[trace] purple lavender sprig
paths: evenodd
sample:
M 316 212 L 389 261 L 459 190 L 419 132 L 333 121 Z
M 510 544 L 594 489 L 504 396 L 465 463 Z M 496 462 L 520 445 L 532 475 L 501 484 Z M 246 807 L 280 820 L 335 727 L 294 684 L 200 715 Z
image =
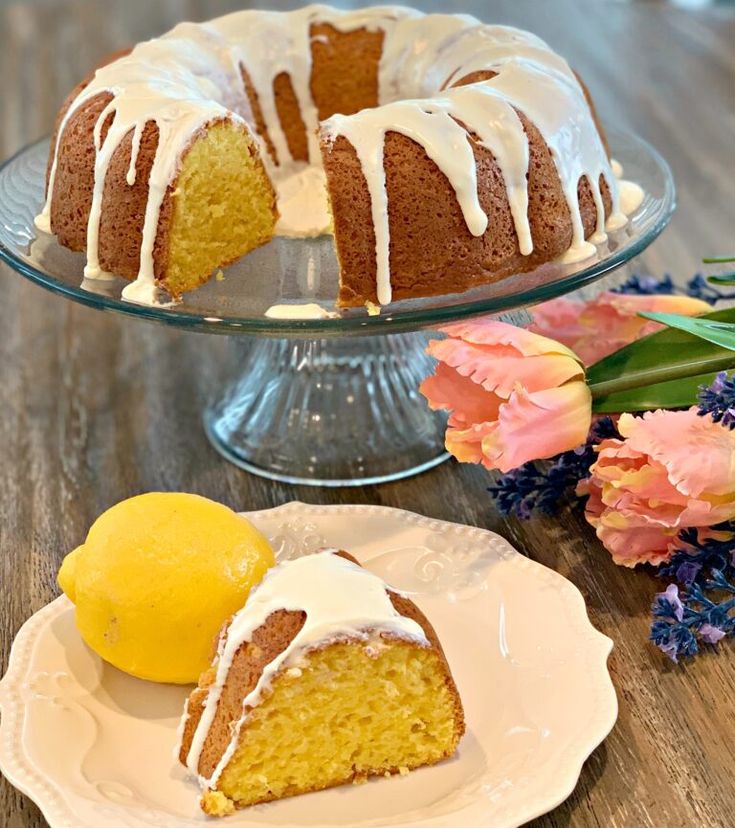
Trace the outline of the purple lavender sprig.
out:
M 713 568 L 709 578 L 701 584 L 693 583 L 680 594 L 677 584 L 670 584 L 664 592 L 657 595 L 652 607 L 653 619 L 649 638 L 676 663 L 680 657 L 692 657 L 698 654 L 702 643 L 714 645 L 735 631 L 735 585 L 730 582 L 724 572 Z
M 661 279 L 647 275 L 633 275 L 624 283 L 611 289 L 613 292 L 638 295 L 677 294 L 699 299 L 713 305 L 720 301 L 735 299 L 735 291 L 726 292 L 709 283 L 703 274 L 697 273 L 687 282 L 685 287 L 681 288 L 675 285 L 670 274 L 665 274 Z
M 499 512 L 505 516 L 513 515 L 523 520 L 528 519 L 535 512 L 551 515 L 556 512 L 561 501 L 575 498 L 574 491 L 579 481 L 589 476 L 589 470 L 596 457 L 594 446 L 606 438 L 619 436 L 611 418 L 603 416 L 592 425 L 586 444 L 556 456 L 550 464 L 542 464 L 532 461 L 500 476 L 488 490 L 494 499 Z
M 705 530 L 685 529 L 678 535 L 679 546 L 669 560 L 657 569 L 657 576 L 675 578 L 676 583 L 670 584 L 664 592 L 657 595 L 652 607 L 653 617 L 649 638 L 675 662 L 681 657 L 693 656 L 700 652 L 700 643 L 715 644 L 735 631 L 735 553 L 735 520 Z M 702 416 L 710 416 L 725 427 L 735 429 L 735 380 L 722 371 L 710 385 L 700 387 L 698 413 Z M 683 590 L 680 597 L 679 586 Z
M 735 523 L 725 523 L 708 530 L 708 536 L 704 536 L 695 528 L 684 529 L 679 535 L 680 547 L 675 551 L 670 559 L 656 570 L 657 576 L 674 578 L 676 582 L 686 588 L 690 588 L 693 584 L 703 582 L 709 572 L 715 570 L 721 572 L 735 572 Z
M 659 648 L 675 662 L 682 656 L 692 657 L 699 653 L 699 644 L 695 633 L 692 629 L 691 611 L 686 608 L 679 595 L 679 589 L 674 583 L 667 587 L 665 591 L 657 595 L 652 606 L 653 622 L 651 627 L 650 638 Z
M 554 503 L 563 496 L 564 490 L 556 491 L 549 486 L 544 471 L 534 462 L 528 462 L 519 467 L 499 476 L 494 484 L 487 488 L 494 500 L 498 510 L 504 517 L 514 515 L 523 520 L 529 519 L 536 510 L 550 515 Z
M 681 291 L 674 285 L 671 274 L 665 274 L 661 279 L 654 276 L 633 274 L 625 282 L 618 286 L 611 288 L 612 292 L 624 294 L 645 295 L 674 294 Z
M 699 412 L 700 416 L 712 415 L 713 420 L 731 429 L 735 428 L 735 375 L 729 377 L 725 371 L 719 373 L 710 386 L 700 386 L 698 397 L 699 403 Z
M 731 291 L 727 292 L 720 289 L 708 282 L 705 276 L 701 274 L 696 274 L 692 279 L 687 282 L 686 291 L 686 295 L 705 301 L 712 305 L 720 301 L 735 299 L 735 292 Z

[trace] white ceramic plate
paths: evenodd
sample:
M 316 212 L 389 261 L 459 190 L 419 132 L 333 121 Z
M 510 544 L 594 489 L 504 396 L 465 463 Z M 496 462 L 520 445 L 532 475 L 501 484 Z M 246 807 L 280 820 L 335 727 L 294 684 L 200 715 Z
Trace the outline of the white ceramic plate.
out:
M 382 779 L 249 808 L 227 819 L 227 825 L 239 827 L 420 826 L 424 828 L 496 828 L 516 826 L 557 806 L 572 792 L 585 759 L 610 731 L 618 714 L 616 698 L 606 665 L 612 642 L 591 626 L 580 592 L 562 576 L 523 557 L 499 536 L 484 530 L 432 520 L 408 512 L 373 506 L 314 506 L 294 503 L 248 515 L 273 541 L 280 559 L 308 553 L 323 545 L 344 547 L 395 587 L 408 591 L 429 617 L 441 639 L 464 702 L 468 730 L 455 759 L 400 777 Z M 34 615 L 20 630 L 12 650 L 9 668 L 0 685 L 0 768 L 10 781 L 39 805 L 52 828 L 174 828 L 207 824 L 198 807 L 198 787 L 173 760 L 177 723 L 188 689 L 135 680 L 103 662 L 84 645 L 75 629 L 72 605 L 62 596 Z

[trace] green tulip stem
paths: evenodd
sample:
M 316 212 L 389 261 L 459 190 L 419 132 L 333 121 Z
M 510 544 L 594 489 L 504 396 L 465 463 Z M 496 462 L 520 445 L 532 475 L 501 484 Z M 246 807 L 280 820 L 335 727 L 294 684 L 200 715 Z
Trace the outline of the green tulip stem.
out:
M 735 255 L 728 255 L 724 256 L 720 256 L 706 257 L 702 259 L 702 262 L 706 264 L 712 264 L 727 263 L 735 261 Z
M 590 383 L 590 389 L 593 400 L 608 396 L 612 394 L 637 388 L 644 388 L 658 383 L 696 376 L 702 373 L 703 367 L 700 363 L 670 365 L 611 378 L 597 383 Z M 735 352 L 723 355 L 720 360 L 712 361 L 707 364 L 707 371 L 715 372 L 735 368 Z

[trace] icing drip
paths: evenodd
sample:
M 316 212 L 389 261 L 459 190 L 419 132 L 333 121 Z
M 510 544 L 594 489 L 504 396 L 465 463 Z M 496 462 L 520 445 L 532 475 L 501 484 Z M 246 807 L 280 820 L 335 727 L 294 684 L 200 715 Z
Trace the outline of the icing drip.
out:
M 594 199 L 597 215 L 597 242 L 605 241 L 605 214 L 599 181 L 601 175 L 606 180 L 612 196 L 612 215 L 618 215 L 619 205 L 616 181 L 611 169 L 608 158 L 582 90 L 576 80 L 521 60 L 505 63 L 494 78 L 485 83 L 502 95 L 507 102 L 523 112 L 540 131 L 551 152 L 571 215 L 573 234 L 572 245 L 563 260 L 577 261 L 588 257 L 596 252 L 593 244 L 586 241 L 577 192 L 580 179 L 586 176 Z
M 318 114 L 310 91 L 311 67 L 311 26 L 318 23 L 328 23 L 339 31 L 351 31 L 362 28 L 391 32 L 398 20 L 418 14 L 412 10 L 399 7 L 381 7 L 345 12 L 322 5 L 310 5 L 288 13 L 253 10 L 235 12 L 213 21 L 209 25 L 228 39 L 234 60 L 246 68 L 260 105 L 270 138 L 276 151 L 277 163 L 272 162 L 266 150 L 263 154 L 272 175 L 274 167 L 288 167 L 294 164 L 283 128 L 277 114 L 273 81 L 281 73 L 287 74 L 290 78 L 306 130 L 310 163 L 319 165 Z
M 386 591 L 386 585 L 380 578 L 350 561 L 334 554 L 334 549 L 285 562 L 273 568 L 251 594 L 245 607 L 234 616 L 224 636 L 220 638 L 216 660 L 216 677 L 208 692 L 186 761 L 189 771 L 198 775 L 201 752 L 215 716 L 220 696 L 234 657 L 241 645 L 251 640 L 253 634 L 273 612 L 280 610 L 302 611 L 307 615 L 304 625 L 284 651 L 266 666 L 255 687 L 243 700 L 243 716 L 232 729 L 231 739 L 210 779 L 199 779 L 204 786 L 213 786 L 236 750 L 240 731 L 250 709 L 258 705 L 279 670 L 297 669 L 303 665 L 302 659 L 309 651 L 334 641 L 349 639 L 368 640 L 376 635 L 384 634 L 412 641 L 422 646 L 430 646 L 420 625 L 395 610 Z
M 566 61 L 551 49 L 542 39 L 531 33 L 513 27 L 486 25 L 482 24 L 461 30 L 446 46 L 433 67 L 434 83 L 449 86 L 472 73 L 499 69 L 509 61 L 525 61 L 566 77 L 577 84 L 576 77 Z
M 277 12 L 254 11 L 236 12 L 214 21 L 211 25 L 229 39 L 234 60 L 246 69 L 256 94 L 277 158 L 274 163 L 266 151 L 262 153 L 267 166 L 288 166 L 293 160 L 278 115 L 273 81 L 280 73 L 288 73 L 293 87 L 306 128 L 309 142 L 309 158 L 316 158 L 318 146 L 314 134 L 318 121 L 308 85 L 311 71 L 311 60 L 308 19 L 310 8 L 306 7 L 287 16 Z
M 105 179 L 112 159 L 123 141 L 131 140 L 131 156 L 125 180 L 133 187 L 141 142 L 147 123 L 155 124 L 160 138 L 150 174 L 137 280 L 123 291 L 124 298 L 145 303 L 160 301 L 154 273 L 154 249 L 162 204 L 169 186 L 175 182 L 182 153 L 208 125 L 225 118 L 248 129 L 253 125 L 253 113 L 243 81 L 244 69 L 255 92 L 276 157 L 272 160 L 262 137 L 254 136 L 277 194 L 280 219 L 276 233 L 300 237 L 323 233 L 329 225 L 320 153 L 318 112 L 311 95 L 311 50 L 313 25 L 328 24 L 342 33 L 363 28 L 384 33 L 378 76 L 379 108 L 349 116 L 335 115 L 321 125 L 323 137 L 344 135 L 355 148 L 367 179 L 375 228 L 378 295 L 382 304 L 390 301 L 389 221 L 383 158 L 385 135 L 393 130 L 421 144 L 454 189 L 469 231 L 477 237 L 487 231 L 487 218 L 479 201 L 473 151 L 462 122 L 494 156 L 502 172 L 521 253 L 528 256 L 534 249 L 528 218 L 528 143 L 517 112 L 522 112 L 539 129 L 552 152 L 572 218 L 574 240 L 565 260 L 585 258 L 610 230 L 623 226 L 640 193 L 622 182 L 623 201 L 582 90 L 568 64 L 538 37 L 511 27 L 485 25 L 469 15 L 425 14 L 395 5 L 343 11 L 316 4 L 291 12 L 240 11 L 203 24 L 182 23 L 162 37 L 140 44 L 128 55 L 98 70 L 90 84 L 81 92 L 63 117 L 50 169 L 47 200 L 35 223 L 42 230 L 51 231 L 50 213 L 60 139 L 70 118 L 99 94 L 112 96 L 95 125 L 94 187 L 87 232 L 86 279 L 106 278 L 99 261 L 99 235 Z M 293 160 L 277 111 L 274 82 L 281 73 L 289 77 L 307 133 L 309 164 Z M 586 242 L 577 197 L 578 182 L 584 175 L 589 181 L 598 216 L 595 234 Z M 497 73 L 492 79 L 461 87 L 451 85 L 479 70 Z M 606 227 L 599 182 L 604 177 L 614 202 Z
M 474 158 L 466 131 L 472 131 L 495 156 L 504 178 L 521 254 L 528 255 L 534 250 L 528 218 L 527 174 L 529 161 L 528 140 L 516 111 L 521 111 L 539 129 L 552 154 L 571 215 L 573 239 L 565 261 L 581 260 L 596 252 L 593 244 L 586 241 L 577 192 L 580 177 L 587 176 L 597 210 L 596 242 L 605 240 L 605 215 L 599 180 L 601 175 L 608 182 L 613 202 L 612 216 L 619 216 L 617 184 L 581 88 L 573 76 L 521 59 L 503 60 L 492 79 L 446 90 L 442 95 L 423 100 L 400 101 L 350 116 L 335 115 L 323 123 L 322 132 L 331 140 L 343 135 L 353 146 L 361 163 L 371 197 L 373 222 L 375 226 L 378 300 L 381 305 L 391 301 L 388 204 L 383 161 L 384 140 L 387 132 L 398 132 L 419 143 L 444 174 L 455 191 L 469 231 L 477 237 L 487 230 L 487 218 L 479 202 Z
M 487 218 L 479 203 L 474 155 L 465 130 L 451 116 L 451 104 L 446 100 L 433 100 L 396 102 L 376 109 L 364 110 L 357 116 L 334 116 L 327 121 L 324 128 L 333 137 L 340 135 L 346 137 L 356 150 L 369 188 L 376 239 L 378 298 L 379 304 L 387 304 L 390 300 L 388 202 L 385 184 L 383 153 L 385 135 L 389 131 L 399 132 L 421 144 L 429 156 L 447 176 L 454 188 L 467 225 L 473 235 L 480 236 L 487 229 Z
M 610 162 L 612 171 L 618 181 L 619 203 L 619 210 L 617 214 L 610 216 L 606 225 L 606 230 L 611 231 L 619 230 L 627 224 L 627 217 L 636 211 L 643 202 L 645 195 L 644 191 L 637 183 L 623 179 L 624 168 L 614 157 Z
M 468 15 L 431 14 L 425 16 L 418 14 L 404 20 L 385 37 L 379 67 L 379 103 L 383 104 L 406 98 L 417 98 L 424 97 L 439 89 L 450 73 L 444 69 L 434 70 L 439 56 L 455 34 L 469 27 L 481 25 L 479 20 Z

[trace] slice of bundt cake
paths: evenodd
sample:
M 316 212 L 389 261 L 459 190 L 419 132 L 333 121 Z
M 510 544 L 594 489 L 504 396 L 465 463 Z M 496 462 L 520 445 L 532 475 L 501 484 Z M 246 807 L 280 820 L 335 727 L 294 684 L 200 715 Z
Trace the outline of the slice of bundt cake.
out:
M 143 121 L 133 126 L 119 112 L 139 105 L 137 101 L 90 91 L 88 99 L 71 112 L 72 99 L 60 113 L 51 145 L 59 145 L 57 164 L 49 164 L 47 175 L 49 191 L 48 217 L 40 216 L 39 226 L 53 231 L 62 244 L 74 250 L 87 250 L 86 278 L 98 278 L 112 272 L 135 282 L 125 290 L 125 298 L 146 303 L 155 301 L 159 286 L 175 298 L 203 284 L 217 267 L 230 263 L 271 239 L 278 218 L 275 191 L 263 165 L 255 138 L 245 124 L 226 113 L 213 112 L 211 120 L 199 124 L 179 157 L 172 156 L 167 164 L 162 162 L 171 139 L 162 115 L 161 122 Z M 186 121 L 188 102 L 173 107 L 168 117 Z M 103 176 L 88 160 L 97 152 L 107 165 Z M 75 102 L 90 87 L 87 81 L 75 91 Z M 106 72 L 103 67 L 95 81 L 99 85 Z
M 245 806 L 366 779 L 373 775 L 389 775 L 432 764 L 453 755 L 465 728 L 462 705 L 438 638 L 427 619 L 410 599 L 395 591 L 345 553 L 327 550 L 284 563 L 272 569 L 221 633 L 214 662 L 188 700 L 181 728 L 180 761 L 198 776 L 203 789 L 202 808 L 209 815 L 225 815 Z

